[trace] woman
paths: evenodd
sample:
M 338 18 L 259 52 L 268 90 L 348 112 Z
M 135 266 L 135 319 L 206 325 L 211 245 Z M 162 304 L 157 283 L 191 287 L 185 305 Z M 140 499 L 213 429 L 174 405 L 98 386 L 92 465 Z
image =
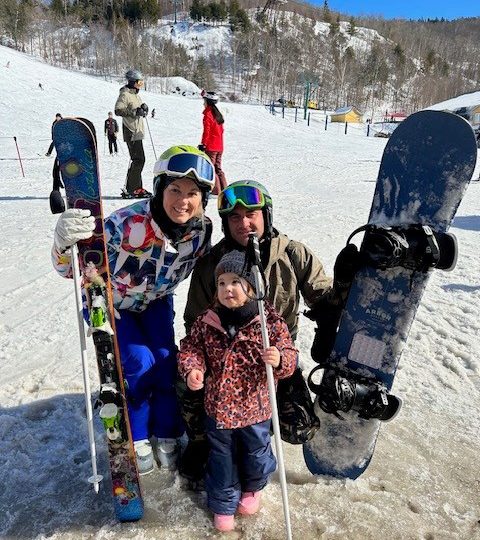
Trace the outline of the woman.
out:
M 157 440 L 158 461 L 168 469 L 176 468 L 176 439 L 182 435 L 184 428 L 178 409 L 174 385 L 177 371 L 174 332 L 173 293 L 178 284 L 189 276 L 198 258 L 210 249 L 211 221 L 203 214 L 209 194 L 214 185 L 214 167 L 206 154 L 192 146 L 173 146 L 161 155 L 154 168 L 154 196 L 113 212 L 105 221 L 107 248 L 115 308 L 118 314 L 116 327 L 124 375 L 128 385 L 128 400 L 130 420 L 140 474 L 145 474 L 153 470 L 153 454 L 150 439 L 153 435 Z M 52 255 L 55 268 L 63 277 L 72 277 L 69 248 L 79 240 L 89 238 L 94 227 L 94 219 L 86 210 L 70 209 L 60 215 L 55 231 Z
M 205 151 L 210 158 L 215 168 L 215 186 L 211 194 L 218 195 L 227 185 L 225 175 L 222 169 L 221 163 L 223 150 L 223 129 L 224 120 L 223 116 L 216 106 L 219 98 L 215 92 L 203 92 L 202 96 L 204 100 L 203 123 L 203 132 L 201 145 L 198 147 Z

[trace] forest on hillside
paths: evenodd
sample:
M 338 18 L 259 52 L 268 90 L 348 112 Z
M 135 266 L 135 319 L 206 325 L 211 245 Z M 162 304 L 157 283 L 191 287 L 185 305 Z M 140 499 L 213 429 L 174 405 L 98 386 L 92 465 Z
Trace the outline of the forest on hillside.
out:
M 147 77 L 183 76 L 201 87 L 218 88 L 231 100 L 268 102 L 283 97 L 301 106 L 305 86 L 309 82 L 318 106 L 332 108 L 344 105 L 354 105 L 372 114 L 378 106 L 388 103 L 392 109 L 409 112 L 460 94 L 478 89 L 480 76 L 480 17 L 454 20 L 387 20 L 376 17 L 357 18 L 331 11 L 326 0 L 320 8 L 287 0 L 176 0 L 173 4 L 180 18 L 213 28 L 224 27 L 230 34 L 230 46 L 207 56 L 199 52 L 193 54 L 167 37 L 150 32 L 167 15 L 173 23 L 171 0 L 52 0 L 48 5 L 39 0 L 2 0 L 0 7 L 0 42 L 26 52 L 39 55 L 50 63 L 72 69 L 79 69 L 107 77 L 121 76 L 127 66 L 139 67 Z

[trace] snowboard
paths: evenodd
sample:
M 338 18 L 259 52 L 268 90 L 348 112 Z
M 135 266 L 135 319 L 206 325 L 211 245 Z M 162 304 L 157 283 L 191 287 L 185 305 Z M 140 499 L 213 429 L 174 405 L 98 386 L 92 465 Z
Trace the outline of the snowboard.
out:
M 313 474 L 341 478 L 356 479 L 366 470 L 372 457 L 382 421 L 393 420 L 401 406 L 401 400 L 390 393 L 399 361 L 418 307 L 433 268 L 451 269 L 456 263 L 456 240 L 447 232 L 474 171 L 477 152 L 473 130 L 464 119 L 451 113 L 436 111 L 421 111 L 410 116 L 399 125 L 388 140 L 381 162 L 371 210 L 360 249 L 361 263 L 353 281 L 340 320 L 333 349 L 325 365 L 315 367 L 309 378 L 309 386 L 315 394 L 315 410 L 321 424 L 313 439 L 303 446 L 306 465 Z M 316 381 L 314 372 L 325 367 L 320 384 Z
M 90 239 L 78 242 L 79 263 L 89 319 L 89 333 L 93 338 L 100 382 L 100 389 L 97 407 L 107 435 L 108 459 L 111 473 L 114 510 L 119 521 L 135 521 L 142 518 L 144 509 L 128 415 L 123 376 L 115 330 L 114 314 L 104 227 L 95 131 L 93 125 L 88 120 L 77 118 L 65 118 L 55 123 L 53 130 L 53 139 L 64 185 L 68 208 L 89 209 L 96 220 L 96 227 Z

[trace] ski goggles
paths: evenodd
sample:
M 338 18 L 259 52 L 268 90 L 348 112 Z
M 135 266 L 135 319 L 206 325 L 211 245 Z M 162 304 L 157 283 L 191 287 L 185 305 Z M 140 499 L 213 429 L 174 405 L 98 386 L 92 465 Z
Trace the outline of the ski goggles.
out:
M 258 187 L 251 185 L 245 184 L 228 187 L 221 192 L 218 197 L 218 211 L 221 216 L 230 213 L 238 203 L 248 210 L 254 210 L 263 208 L 266 203 L 266 196 Z
M 176 154 L 162 162 L 160 165 L 161 172 L 169 176 L 176 178 L 180 178 L 184 176 L 188 176 L 193 174 L 199 183 L 202 184 L 212 190 L 215 183 L 215 171 L 212 164 L 208 158 L 194 154 L 183 153 L 181 154 Z
M 157 174 L 165 174 L 170 177 L 180 178 L 193 175 L 199 183 L 212 190 L 215 184 L 215 178 L 214 167 L 208 158 L 190 153 L 180 153 L 165 159 L 156 166 Z

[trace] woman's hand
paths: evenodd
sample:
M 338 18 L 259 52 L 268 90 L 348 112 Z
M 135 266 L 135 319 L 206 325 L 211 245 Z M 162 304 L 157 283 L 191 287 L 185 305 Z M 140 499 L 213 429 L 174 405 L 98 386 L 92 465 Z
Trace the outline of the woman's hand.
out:
M 274 368 L 278 367 L 280 363 L 280 353 L 279 351 L 276 347 L 272 346 L 263 351 L 262 354 L 262 359 L 265 363 L 266 364 L 270 365 Z
M 193 369 L 188 375 L 186 380 L 188 388 L 193 391 L 200 390 L 204 386 L 203 382 L 204 378 L 203 372 L 197 369 Z

